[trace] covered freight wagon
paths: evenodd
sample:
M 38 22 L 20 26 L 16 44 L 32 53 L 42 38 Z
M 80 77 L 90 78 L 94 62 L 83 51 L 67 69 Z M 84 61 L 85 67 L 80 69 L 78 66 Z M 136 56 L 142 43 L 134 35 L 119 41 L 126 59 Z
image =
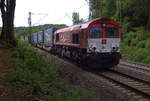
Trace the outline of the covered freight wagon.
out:
M 52 47 L 54 43 L 54 33 L 56 29 L 54 28 L 50 28 L 52 29 L 45 30 L 43 34 L 44 34 L 44 38 L 43 36 L 44 40 L 44 46 L 47 47 Z
M 44 38 L 43 33 L 43 31 L 41 31 L 37 33 L 37 43 L 41 45 L 42 44 L 44 43 L 43 36 Z
M 37 33 L 33 33 L 32 38 L 32 44 L 36 45 L 37 43 Z

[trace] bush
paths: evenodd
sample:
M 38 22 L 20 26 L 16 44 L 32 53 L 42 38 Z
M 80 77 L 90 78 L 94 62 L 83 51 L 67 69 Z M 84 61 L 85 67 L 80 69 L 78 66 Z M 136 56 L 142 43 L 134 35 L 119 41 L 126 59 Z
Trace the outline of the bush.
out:
M 124 34 L 122 43 L 121 44 L 121 53 L 123 58 L 128 60 L 133 61 L 149 64 L 150 64 L 150 54 L 149 56 L 150 50 L 150 31 L 144 29 L 144 27 L 136 27 L 138 28 L 133 28 L 132 31 L 128 32 L 129 33 Z
M 143 40 L 143 41 L 138 42 L 137 47 L 140 48 L 145 48 L 147 42 Z
M 131 44 L 131 40 L 126 38 L 127 39 L 124 39 L 122 43 L 123 43 L 127 46 L 130 46 Z
M 136 42 L 137 42 L 136 37 L 136 33 L 135 33 L 131 31 L 131 32 L 124 34 L 123 43 L 124 43 L 128 46 L 135 46 Z
M 131 20 L 127 17 L 125 17 L 122 25 L 122 31 L 123 33 L 127 33 L 130 29 L 132 25 L 131 24 L 129 20 Z
M 150 57 L 149 52 L 150 54 L 150 49 L 140 48 L 134 47 L 130 48 L 132 47 L 125 47 L 124 45 L 124 49 L 126 50 L 122 50 L 121 53 L 124 59 L 132 61 L 144 63 L 149 64 L 150 62 Z
M 150 39 L 149 37 L 146 41 L 146 43 L 145 48 L 150 49 Z
M 12 68 L 10 71 L 8 78 L 9 82 L 13 84 L 16 88 L 16 89 L 20 91 L 24 91 L 25 88 L 25 93 L 34 95 L 40 97 L 44 96 L 45 99 L 46 97 L 46 101 L 93 101 L 91 100 L 95 101 L 96 99 L 97 98 L 93 97 L 94 93 L 90 94 L 87 90 L 82 89 L 78 90 L 73 90 L 67 79 L 63 78 L 58 74 L 57 67 L 58 67 L 55 61 L 51 61 L 47 62 L 43 59 L 42 59 L 45 54 L 40 55 L 39 53 L 28 44 L 23 42 L 19 42 L 19 46 L 16 50 L 12 55 Z
M 137 28 L 133 28 L 137 31 L 135 32 L 136 34 L 138 42 L 139 41 L 146 40 L 149 36 L 150 38 L 150 33 L 143 28 L 145 27 L 139 27 Z
M 138 42 L 138 40 L 134 39 L 132 39 L 131 42 L 131 46 L 136 47 Z

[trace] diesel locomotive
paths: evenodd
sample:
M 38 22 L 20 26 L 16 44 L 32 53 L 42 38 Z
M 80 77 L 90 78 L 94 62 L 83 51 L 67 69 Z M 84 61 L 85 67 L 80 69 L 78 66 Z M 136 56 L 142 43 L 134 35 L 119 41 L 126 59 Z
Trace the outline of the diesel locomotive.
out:
M 34 33 L 32 36 L 32 40 L 33 44 L 37 45 L 38 44 L 42 45 L 42 47 L 51 47 L 50 51 L 55 54 L 59 54 L 58 55 L 67 57 L 79 63 L 82 63 L 91 67 L 96 68 L 110 68 L 117 65 L 119 63 L 120 57 L 120 27 L 118 23 L 110 18 L 106 17 L 102 17 L 104 18 L 98 18 L 83 24 L 74 25 L 69 27 L 57 30 L 53 28 L 47 30 L 42 32 Z

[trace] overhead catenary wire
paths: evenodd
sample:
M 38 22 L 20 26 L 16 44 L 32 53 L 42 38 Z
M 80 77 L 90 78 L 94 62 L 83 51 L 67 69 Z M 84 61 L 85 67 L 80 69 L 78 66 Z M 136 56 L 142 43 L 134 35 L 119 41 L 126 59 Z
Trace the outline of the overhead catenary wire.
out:
M 66 17 L 68 17 L 71 22 L 72 20 L 72 12 L 68 13 L 66 12 L 63 17 L 59 18 L 57 18 L 59 19 L 52 22 L 50 23 L 55 23 L 65 18 Z M 85 3 L 81 6 L 78 8 L 72 11 L 75 12 L 76 12 L 87 5 L 89 4 L 87 2 Z M 84 19 L 87 20 L 89 18 Z M 71 15 L 71 16 L 70 17 L 70 15 Z
M 71 22 L 72 20 L 72 11 L 68 13 L 67 12 L 63 15 L 65 16 L 59 18 L 54 21 L 50 22 L 51 23 L 55 23 L 62 20 L 63 19 L 67 17 Z M 45 15 L 37 21 L 37 22 L 32 25 L 32 26 L 36 26 L 36 25 L 40 24 L 40 22 L 48 16 L 50 15 L 47 13 L 32 13 L 32 15 Z M 89 0 L 84 0 L 87 2 L 85 3 L 78 8 L 73 10 L 73 12 L 77 12 L 84 7 L 89 4 L 88 1 Z M 86 19 L 88 19 L 87 17 Z
M 38 24 L 40 24 L 41 21 L 49 15 L 47 14 L 41 18 L 37 21 L 38 22 L 33 25 L 34 26 Z

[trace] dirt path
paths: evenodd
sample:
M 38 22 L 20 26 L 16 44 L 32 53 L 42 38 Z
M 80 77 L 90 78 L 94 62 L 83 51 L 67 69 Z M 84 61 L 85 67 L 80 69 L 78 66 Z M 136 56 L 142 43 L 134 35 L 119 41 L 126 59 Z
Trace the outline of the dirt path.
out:
M 32 100 L 34 99 L 33 96 L 26 97 L 22 95 L 17 95 L 15 94 L 13 89 L 14 89 L 13 85 L 8 82 L 7 78 L 8 72 L 9 74 L 9 70 L 11 67 L 10 68 L 11 60 L 11 54 L 12 50 L 6 48 L 1 45 L 1 42 L 0 45 L 0 101 L 39 101 L 37 100 Z
M 0 94 L 3 95 L 2 92 L 3 94 L 4 90 L 7 90 L 3 88 L 7 88 L 5 87 L 9 84 L 6 83 L 8 83 L 6 79 L 8 72 L 8 70 L 10 66 L 10 54 L 9 50 L 4 48 L 0 45 Z

